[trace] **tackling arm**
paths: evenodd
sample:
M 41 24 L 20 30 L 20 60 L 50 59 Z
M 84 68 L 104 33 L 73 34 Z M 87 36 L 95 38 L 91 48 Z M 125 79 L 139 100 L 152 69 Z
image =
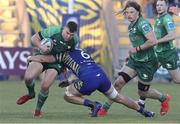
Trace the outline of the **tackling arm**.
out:
M 34 34 L 31 38 L 31 42 L 34 46 L 38 48 L 44 53 L 48 53 L 49 52 L 49 48 L 45 45 L 42 45 L 41 42 L 42 38 L 40 37 L 39 33 Z
M 28 62 L 33 61 L 41 63 L 51 63 L 56 62 L 56 60 L 54 56 L 52 55 L 34 55 L 36 56 L 32 56 L 28 57 Z
M 31 38 L 31 43 L 36 47 L 40 48 L 41 44 L 41 40 L 42 40 L 37 32 L 36 34 L 34 34 Z

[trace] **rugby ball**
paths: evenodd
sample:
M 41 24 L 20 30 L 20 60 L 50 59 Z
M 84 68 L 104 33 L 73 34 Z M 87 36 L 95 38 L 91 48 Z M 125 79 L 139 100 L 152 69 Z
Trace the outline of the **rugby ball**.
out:
M 53 42 L 52 39 L 48 38 L 45 38 L 41 40 L 41 45 L 45 45 L 49 48 L 49 52 L 48 53 L 52 50 L 53 46 Z M 48 54 L 46 53 L 48 52 L 44 53 L 44 54 Z M 42 51 L 41 52 L 42 54 Z

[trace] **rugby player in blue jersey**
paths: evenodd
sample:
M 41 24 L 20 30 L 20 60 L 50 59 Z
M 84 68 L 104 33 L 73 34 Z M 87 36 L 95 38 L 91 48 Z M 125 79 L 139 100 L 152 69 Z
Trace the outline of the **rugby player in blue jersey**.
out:
M 64 66 L 71 70 L 79 79 L 79 80 L 73 83 L 66 87 L 66 92 L 65 90 L 64 98 L 67 102 L 79 105 L 83 105 L 91 108 L 92 111 L 91 116 L 96 118 L 98 110 L 101 108 L 101 104 L 99 102 L 93 101 L 90 100 L 83 97 L 85 95 L 89 95 L 95 91 L 96 90 L 100 91 L 102 93 L 107 97 L 115 102 L 122 104 L 129 108 L 133 109 L 142 114 L 143 116 L 148 117 L 152 117 L 156 114 L 154 112 L 150 112 L 145 110 L 141 107 L 133 100 L 129 98 L 118 93 L 111 83 L 107 76 L 100 66 L 98 66 L 90 56 L 88 53 L 79 49 L 75 49 L 70 52 L 67 52 L 56 57 L 51 55 L 45 55 L 31 56 L 29 60 L 43 63 L 44 62 L 49 63 L 53 62 L 58 61 Z

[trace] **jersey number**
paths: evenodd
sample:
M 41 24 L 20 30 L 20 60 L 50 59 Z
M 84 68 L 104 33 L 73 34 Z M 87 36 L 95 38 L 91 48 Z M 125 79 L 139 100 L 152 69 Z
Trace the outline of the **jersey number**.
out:
M 81 51 L 81 56 L 86 59 L 89 59 L 90 57 L 91 56 L 83 51 Z

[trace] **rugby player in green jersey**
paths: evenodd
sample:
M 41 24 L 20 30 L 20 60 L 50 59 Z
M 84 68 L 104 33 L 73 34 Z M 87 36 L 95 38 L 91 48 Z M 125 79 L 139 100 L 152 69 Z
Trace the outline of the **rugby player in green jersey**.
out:
M 173 44 L 173 41 L 176 37 L 175 29 L 175 25 L 173 21 L 172 17 L 168 12 L 167 14 L 168 5 L 168 1 L 166 0 L 157 0 L 156 4 L 157 18 L 156 17 L 154 28 L 155 34 L 157 38 L 157 44 L 155 47 L 155 49 L 159 63 L 162 67 L 167 69 L 172 78 L 175 83 L 180 83 L 180 71 L 178 66 L 179 62 L 179 58 L 176 49 Z M 139 103 L 143 105 L 144 107 L 145 103 L 145 98 L 140 98 Z
M 33 35 L 31 39 L 32 43 L 35 47 L 39 48 L 39 52 L 36 54 L 47 53 L 53 55 L 68 51 L 74 48 L 79 41 L 79 38 L 76 33 L 77 31 L 77 22 L 73 21 L 68 21 L 65 27 L 57 26 L 51 26 Z M 34 98 L 35 96 L 34 85 L 34 80 L 37 76 L 43 72 L 44 72 L 43 78 L 41 84 L 41 89 L 38 95 L 38 99 L 36 108 L 34 113 L 34 117 L 40 117 L 41 115 L 41 109 L 44 103 L 48 96 L 49 91 L 49 87 L 52 85 L 56 78 L 58 74 L 62 73 L 62 68 L 60 64 L 58 63 L 51 63 L 53 64 L 46 63 L 42 64 L 37 62 L 29 62 L 28 66 L 26 70 L 24 78 L 25 80 L 25 84 L 29 92 L 25 95 L 20 97 L 16 102 L 19 105 L 23 104 L 29 100 Z M 45 38 L 49 38 L 52 39 L 53 43 L 53 47 L 51 51 L 49 49 L 46 45 L 41 45 L 41 40 Z
M 167 109 L 168 105 L 164 108 L 163 105 L 167 103 L 168 103 L 166 95 L 165 95 L 154 89 L 150 89 L 150 82 L 152 81 L 154 73 L 155 73 L 158 67 L 158 62 L 153 48 L 157 41 L 150 23 L 142 17 L 141 12 L 141 8 L 139 4 L 135 1 L 130 0 L 132 1 L 127 1 L 127 2 L 123 10 L 125 16 L 130 22 L 130 24 L 128 28 L 129 38 L 132 44 L 132 48 L 130 48 L 129 53 L 129 59 L 127 63 L 123 66 L 121 70 L 118 74 L 119 74 L 118 78 L 113 83 L 116 89 L 119 91 L 123 88 L 123 86 L 129 82 L 129 81 L 137 76 L 138 78 L 138 91 L 139 95 L 143 97 L 148 98 L 159 100 L 162 104 L 163 110 L 161 107 L 161 112 L 164 112 L 164 109 Z M 98 114 L 100 116 L 104 116 L 106 115 L 108 110 L 113 102 L 110 100 L 107 101 L 99 111 Z

